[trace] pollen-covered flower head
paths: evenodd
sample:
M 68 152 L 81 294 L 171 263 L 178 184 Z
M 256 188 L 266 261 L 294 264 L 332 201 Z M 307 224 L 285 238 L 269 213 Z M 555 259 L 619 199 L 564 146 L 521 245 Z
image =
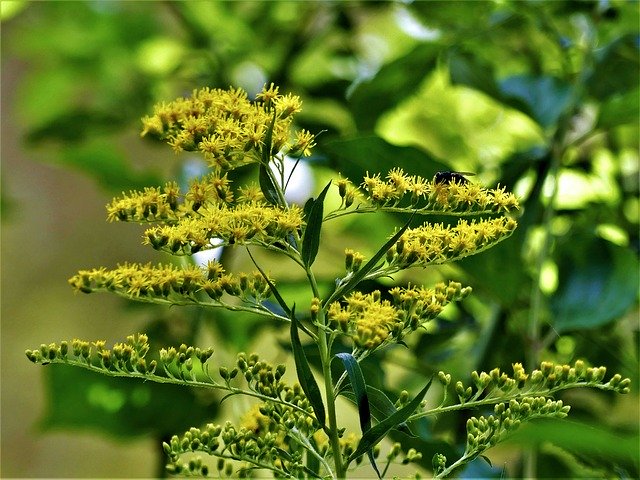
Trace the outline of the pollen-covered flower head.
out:
M 250 100 L 246 92 L 240 88 L 227 90 L 206 88 L 194 90 L 191 96 L 155 106 L 154 114 L 143 119 L 142 136 L 154 136 L 165 141 L 177 151 L 200 151 L 212 169 L 225 171 L 250 163 L 260 162 L 278 152 L 295 156 L 309 156 L 314 145 L 314 136 L 305 130 L 294 132 L 292 127 L 294 115 L 301 110 L 301 98 L 291 94 L 281 95 L 276 86 L 272 84 L 263 88 L 254 101 Z

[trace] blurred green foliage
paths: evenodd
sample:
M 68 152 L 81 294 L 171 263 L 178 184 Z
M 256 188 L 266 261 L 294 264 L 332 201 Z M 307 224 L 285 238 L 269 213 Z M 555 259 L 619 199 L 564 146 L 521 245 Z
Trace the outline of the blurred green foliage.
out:
M 185 174 L 187 164 L 137 158 L 130 137 L 154 103 L 190 93 L 193 88 L 239 86 L 254 94 L 268 81 L 301 96 L 305 103 L 300 126 L 321 134 L 311 162 L 320 186 L 330 172 L 339 172 L 358 182 L 366 172 L 385 172 L 394 167 L 428 177 L 440 170 L 474 171 L 473 182 L 505 185 L 520 196 L 524 207 L 519 230 L 510 240 L 481 255 L 468 258 L 446 274 L 473 286 L 475 294 L 458 309 L 448 311 L 437 332 L 423 334 L 405 351 L 393 350 L 377 361 L 409 366 L 390 378 L 373 368 L 371 383 L 393 395 L 441 369 L 461 378 L 473 369 L 509 368 L 511 362 L 547 360 L 570 363 L 579 357 L 630 377 L 638 394 L 638 229 L 639 9 L 636 1 L 558 1 L 300 2 L 2 2 L 2 21 L 20 33 L 4 39 L 3 48 L 27 67 L 19 92 L 18 120 L 27 125 L 26 145 L 46 152 L 46 159 L 89 174 L 108 193 L 140 187 Z M 638 424 L 623 427 L 585 401 L 582 422 L 527 437 L 543 448 L 538 458 L 540 476 L 638 475 Z M 195 396 L 171 397 L 175 403 L 150 402 L 143 418 L 135 405 L 141 395 L 100 379 L 118 406 L 118 415 L 91 405 L 97 383 L 58 377 L 49 378 L 50 408 L 44 423 L 49 426 L 69 426 L 69 412 L 56 407 L 69 402 L 76 406 L 75 423 L 125 435 L 153 433 L 160 436 L 213 416 L 215 408 L 194 407 Z M 422 422 L 418 439 L 397 436 L 404 446 L 423 451 L 426 468 L 435 451 L 454 456 L 465 417 Z M 388 221 L 343 223 L 324 236 L 322 249 L 341 253 L 344 238 L 364 249 L 371 238 L 383 238 L 405 219 L 390 216 Z M 272 328 L 253 320 L 240 330 L 230 318 L 199 316 L 187 330 L 189 339 L 212 329 L 231 350 L 248 347 L 258 328 Z M 597 439 L 627 435 L 618 450 L 590 456 L 587 443 L 567 441 L 587 433 Z M 500 469 L 475 465 L 465 475 L 501 476 Z M 404 283 L 419 277 L 439 278 L 440 272 L 411 272 L 396 280 Z M 70 382 L 83 388 L 85 401 L 67 396 L 80 394 L 60 387 Z M 192 415 L 181 423 L 173 414 L 182 404 Z M 523 474 L 515 462 L 509 475 Z M 637 420 L 637 410 L 620 413 Z M 232 262 L 232 252 L 224 252 L 223 261 Z M 86 375 L 68 368 L 63 375 Z M 180 338 L 166 338 L 166 343 L 179 344 Z M 332 282 L 330 264 L 324 282 Z M 557 465 L 552 473 L 541 465 Z M 376 283 L 371 289 L 389 288 Z

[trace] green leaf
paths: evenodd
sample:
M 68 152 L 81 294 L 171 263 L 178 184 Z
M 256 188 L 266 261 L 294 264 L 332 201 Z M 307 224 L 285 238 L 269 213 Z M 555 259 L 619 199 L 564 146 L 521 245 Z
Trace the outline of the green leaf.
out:
M 357 183 L 366 172 L 385 172 L 395 167 L 402 168 L 408 175 L 432 175 L 436 172 L 451 169 L 447 165 L 437 160 L 426 152 L 417 148 L 408 146 L 395 146 L 376 136 L 371 135 L 331 141 L 322 145 L 322 149 L 330 159 L 330 165 L 342 174 Z
M 267 170 L 268 167 L 263 164 L 261 164 L 259 168 L 259 184 L 262 192 L 268 202 L 274 205 L 279 205 L 279 200 L 276 188 L 273 183 L 272 179 Z
M 415 214 L 414 213 L 404 226 L 399 229 L 376 253 L 369 261 L 356 272 L 353 275 L 347 282 L 347 283 L 338 287 L 325 303 L 332 301 L 337 297 L 341 297 L 346 295 L 357 286 L 360 281 L 373 269 L 378 266 L 380 260 L 397 241 L 399 239 L 409 226 Z
M 100 186 L 114 193 L 129 189 L 141 189 L 147 186 L 161 183 L 161 177 L 150 170 L 146 170 L 138 172 L 132 165 L 125 154 L 119 151 L 110 143 L 102 139 L 98 139 L 67 147 L 62 150 L 60 157 L 62 162 L 70 167 L 90 176 L 98 182 Z
M 355 395 L 357 408 L 359 413 L 360 425 L 363 434 L 371 428 L 371 414 L 365 381 L 360 366 L 354 356 L 349 353 L 339 353 L 335 356 L 341 360 L 349 377 L 353 391 Z
M 293 317 L 293 312 L 288 306 L 286 302 L 264 271 L 255 260 L 248 247 L 247 246 L 246 250 L 253 263 L 269 286 L 272 293 L 280 306 L 289 317 Z
M 303 348 L 300 341 L 298 330 L 298 322 L 295 315 L 295 307 L 291 312 L 291 321 L 290 332 L 292 348 L 299 382 L 313 409 L 319 423 L 324 427 L 325 423 L 325 410 L 320 390 L 311 370 Z
M 599 48 L 596 53 L 596 67 L 588 81 L 587 87 L 590 94 L 599 100 L 605 100 L 616 94 L 629 91 L 637 88 L 640 74 L 640 58 L 638 54 L 638 46 L 637 33 L 628 33 L 621 36 L 610 43 Z
M 638 270 L 638 257 L 631 249 L 618 246 L 598 237 L 581 241 L 573 236 L 571 243 L 566 245 L 559 266 L 559 287 L 551 299 L 550 305 L 554 314 L 554 328 L 559 332 L 565 332 L 570 330 L 600 327 L 614 321 L 622 315 L 637 301 L 639 285 Z
M 261 151 L 261 159 L 264 166 L 268 165 L 271 159 L 271 151 L 272 147 L 273 131 L 275 123 L 276 117 L 276 113 L 274 109 L 270 125 L 265 133 L 263 149 Z
M 548 76 L 542 76 L 538 77 L 526 75 L 514 75 L 503 80 L 500 84 L 504 102 L 524 112 L 544 127 L 549 127 L 555 124 L 564 113 L 572 101 L 574 94 L 572 87 L 566 83 L 556 78 Z
M 626 93 L 613 95 L 604 102 L 600 107 L 597 123 L 597 127 L 606 129 L 626 124 L 635 124 L 640 116 L 640 89 L 637 88 Z
M 502 93 L 496 81 L 492 65 L 487 62 L 484 62 L 481 58 L 470 53 L 456 52 L 450 55 L 449 62 L 449 71 L 452 84 L 456 85 L 461 84 L 485 93 L 495 99 L 500 100 Z
M 416 410 L 432 384 L 432 378 L 427 384 L 410 403 L 370 429 L 364 434 L 359 443 L 357 448 L 348 459 L 347 463 L 349 463 L 362 455 L 371 449 L 384 438 L 390 430 L 406 421 Z
M 306 267 L 310 267 L 315 260 L 319 248 L 321 228 L 323 221 L 323 203 L 327 192 L 331 184 L 331 180 L 311 205 L 309 212 L 302 242 L 302 246 L 301 257 Z
M 380 115 L 399 104 L 404 98 L 414 95 L 420 85 L 426 76 L 430 74 L 440 53 L 441 46 L 432 42 L 420 44 L 409 53 L 383 66 L 372 79 L 360 82 L 349 97 L 354 119 L 358 122 L 359 131 L 372 131 Z M 423 74 L 416 74 L 408 75 L 407 72 L 418 72 Z
M 393 403 L 384 392 L 370 385 L 366 385 L 367 394 L 372 417 L 379 422 L 396 413 L 397 410 Z M 339 393 L 351 401 L 357 406 L 358 404 L 355 393 L 350 390 L 343 390 Z M 409 428 L 406 423 L 401 423 L 396 429 L 412 437 L 416 437 Z

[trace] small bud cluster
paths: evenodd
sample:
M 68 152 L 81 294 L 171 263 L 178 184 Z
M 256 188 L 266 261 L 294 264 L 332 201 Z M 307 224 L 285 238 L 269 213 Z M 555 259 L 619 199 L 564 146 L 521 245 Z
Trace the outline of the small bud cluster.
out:
M 213 382 L 208 370 L 207 360 L 213 355 L 213 348 L 202 349 L 184 344 L 182 344 L 177 348 L 173 347 L 167 348 L 162 348 L 159 353 L 160 359 L 160 363 L 167 377 L 176 379 L 197 381 L 203 379 L 203 375 L 207 381 Z
M 508 404 L 504 403 L 495 404 L 494 414 L 487 417 L 482 416 L 478 418 L 472 417 L 467 421 L 466 428 L 467 432 L 466 453 L 478 454 L 498 443 L 505 434 L 518 428 L 521 423 L 536 418 L 565 418 L 570 410 L 570 406 L 564 406 L 561 400 L 555 401 L 542 397 L 525 397 L 518 401 L 514 399 L 510 400 Z
M 414 210 L 418 213 L 443 213 L 459 215 L 504 214 L 519 210 L 519 203 L 516 197 L 502 187 L 487 190 L 472 182 L 437 182 L 428 180 L 421 177 L 407 175 L 401 168 L 393 168 L 383 180 L 378 173 L 372 176 L 367 173 L 361 185 L 363 193 L 357 192 L 345 178 L 338 182 L 339 193 L 343 201 L 341 208 L 347 209 L 353 204 L 355 199 L 363 199 L 357 208 L 372 206 L 384 210 Z
M 419 462 L 422 458 L 422 454 L 416 451 L 415 448 L 410 448 L 406 453 L 399 463 L 406 465 L 413 462 Z M 396 461 L 401 455 L 402 451 L 402 447 L 400 443 L 396 442 L 392 446 L 386 457 L 387 461 L 390 463 Z
M 213 170 L 229 170 L 250 163 L 261 162 L 269 131 L 271 138 L 269 155 L 279 152 L 293 156 L 310 155 L 315 139 L 313 135 L 306 131 L 292 132 L 293 116 L 301 110 L 301 102 L 298 96 L 278 94 L 278 87 L 272 85 L 264 87 L 253 102 L 247 98 L 247 93 L 241 89 L 231 89 L 227 90 L 206 88 L 195 90 L 190 98 L 180 98 L 172 102 L 157 105 L 152 116 L 143 118 L 142 136 L 149 135 L 166 141 L 176 151 L 200 151 Z
M 341 177 L 335 182 L 338 189 L 339 194 L 341 201 L 340 209 L 347 209 L 351 207 L 357 199 L 364 202 L 361 192 L 350 180 Z
M 192 428 L 181 437 L 174 435 L 169 442 L 163 444 L 164 451 L 170 458 L 169 470 L 184 469 L 184 465 L 178 460 L 181 454 L 199 451 L 218 457 L 218 470 L 228 476 L 242 477 L 252 469 L 266 469 L 272 471 L 279 477 L 301 478 L 304 471 L 304 452 L 300 444 L 292 441 L 288 437 L 294 430 L 306 438 L 313 436 L 320 428 L 313 416 L 313 411 L 299 385 L 288 386 L 281 380 L 286 370 L 284 365 L 273 366 L 261 360 L 254 354 L 248 355 L 240 353 L 235 366 L 231 371 L 221 368 L 220 374 L 227 383 L 241 373 L 247 381 L 250 389 L 262 395 L 282 400 L 278 402 L 268 400 L 256 405 L 245 417 L 240 428 L 228 421 L 224 426 L 209 424 L 203 429 Z M 245 463 L 238 467 L 238 462 Z
M 127 336 L 125 343 L 117 343 L 110 349 L 105 348 L 105 341 L 99 341 L 91 342 L 74 339 L 71 343 L 64 341 L 59 344 L 52 343 L 48 345 L 42 344 L 38 350 L 26 350 L 25 354 L 32 362 L 41 364 L 56 363 L 77 363 L 89 367 L 94 367 L 107 372 L 120 373 L 127 373 L 136 375 L 152 375 L 157 367 L 157 360 L 147 361 L 146 356 L 149 350 L 148 337 L 144 334 L 136 334 Z
M 454 281 L 448 284 L 440 283 L 431 288 L 415 287 L 402 288 L 396 287 L 389 291 L 393 300 L 382 300 L 380 291 L 364 294 L 360 292 L 353 292 L 344 299 L 344 306 L 337 302 L 330 303 L 327 314 L 331 327 L 351 337 L 357 348 L 372 350 L 391 341 L 399 341 L 407 334 L 417 329 L 436 317 L 448 303 L 462 299 L 469 294 L 470 289 Z
M 105 290 L 131 298 L 150 301 L 161 300 L 173 303 L 183 303 L 187 300 L 206 305 L 208 304 L 196 299 L 202 291 L 213 301 L 222 304 L 222 298 L 225 293 L 239 298 L 249 303 L 258 304 L 271 295 L 270 286 L 260 272 L 234 274 L 226 274 L 222 265 L 215 261 L 210 261 L 206 267 L 190 266 L 181 268 L 168 264 L 153 265 L 149 264 L 124 263 L 113 270 L 107 270 L 103 268 L 81 271 L 69 280 L 70 285 L 78 291 L 88 293 Z
M 231 378 L 239 372 L 247 382 L 249 389 L 262 396 L 280 400 L 276 402 L 267 401 L 259 407 L 259 413 L 269 419 L 271 423 L 279 428 L 283 427 L 290 430 L 294 428 L 305 435 L 310 437 L 320 427 L 315 417 L 311 405 L 299 384 L 289 385 L 282 380 L 286 370 L 285 365 L 281 364 L 275 367 L 267 362 L 260 360 L 257 354 L 248 355 L 241 353 L 237 356 L 236 367 L 229 374 Z
M 556 365 L 550 362 L 542 362 L 540 369 L 534 370 L 528 375 L 520 363 L 513 364 L 513 375 L 510 376 L 496 368 L 487 373 L 474 371 L 471 375 L 473 386 L 466 387 L 459 380 L 455 385 L 455 390 L 461 403 L 478 400 L 484 393 L 486 398 L 517 394 L 549 394 L 562 389 L 581 386 L 586 386 L 623 393 L 629 393 L 631 380 L 616 373 L 608 382 L 604 382 L 606 367 L 587 367 L 582 360 L 577 360 L 573 367 L 568 365 Z

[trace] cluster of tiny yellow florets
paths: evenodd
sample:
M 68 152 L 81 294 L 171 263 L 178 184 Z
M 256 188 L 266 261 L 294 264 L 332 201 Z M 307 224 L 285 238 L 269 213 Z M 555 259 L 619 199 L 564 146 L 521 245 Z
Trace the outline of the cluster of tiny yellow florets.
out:
M 213 170 L 229 170 L 248 163 L 258 163 L 278 153 L 294 156 L 309 155 L 314 143 L 314 136 L 306 131 L 292 132 L 292 117 L 302 109 L 300 97 L 290 94 L 284 95 L 278 94 L 278 88 L 272 84 L 259 93 L 255 101 L 249 100 L 245 91 L 241 89 L 226 90 L 205 88 L 194 91 L 190 97 L 160 104 L 155 107 L 153 115 L 143 119 L 142 136 L 151 135 L 166 141 L 177 151 L 200 151 Z M 270 149 L 266 156 L 262 152 L 265 147 Z
M 440 223 L 436 224 L 426 223 L 420 227 L 407 229 L 395 244 L 387 253 L 386 258 L 388 265 L 401 269 L 413 266 L 426 266 L 454 261 L 480 252 L 509 237 L 517 226 L 517 221 L 507 217 L 497 217 L 497 218 L 468 221 L 461 218 L 454 227 Z
M 157 249 L 167 251 L 173 254 L 192 254 L 200 251 L 225 245 L 240 244 L 257 244 L 263 246 L 270 246 L 281 241 L 291 235 L 298 235 L 304 223 L 302 209 L 294 205 L 286 210 L 273 206 L 255 203 L 243 203 L 233 207 L 218 204 L 202 208 L 197 217 L 185 218 L 175 225 L 162 225 L 150 228 L 145 233 L 144 242 Z
M 385 256 L 386 265 L 383 271 L 386 275 L 392 273 L 415 266 L 423 267 L 451 262 L 483 251 L 508 238 L 514 231 L 518 223 L 510 217 L 502 217 L 468 221 L 461 218 L 454 227 L 450 225 L 426 223 L 419 227 L 407 229 L 394 245 L 390 247 Z M 345 266 L 348 273 L 359 271 L 365 258 L 362 254 L 351 249 L 345 249 Z
M 271 295 L 271 288 L 260 272 L 249 274 L 241 273 L 237 275 L 227 274 L 221 264 L 211 260 L 206 267 L 192 266 L 181 268 L 168 264 L 160 264 L 156 266 L 149 264 L 125 263 L 112 270 L 103 268 L 81 271 L 68 281 L 78 291 L 89 293 L 105 290 L 128 297 L 144 300 L 160 299 L 175 300 L 193 298 L 202 291 L 215 302 L 220 301 L 224 293 L 245 299 L 250 299 L 257 303 Z
M 397 287 L 390 290 L 391 300 L 382 299 L 379 290 L 366 294 L 355 292 L 346 297 L 342 303 L 334 302 L 329 305 L 327 315 L 331 326 L 352 338 L 356 347 L 371 350 L 391 341 L 400 341 L 403 337 L 436 317 L 448 303 L 462 299 L 470 292 L 470 287 L 463 288 L 458 282 L 449 282 L 448 284 L 440 283 L 431 288 L 415 287 L 402 288 Z
M 234 193 L 231 188 L 227 175 L 210 174 L 191 181 L 188 191 L 182 195 L 177 182 L 167 182 L 163 188 L 148 187 L 141 191 L 132 191 L 117 198 L 107 205 L 107 217 L 108 221 L 151 222 L 160 222 L 173 223 L 186 216 L 193 216 L 204 206 L 215 204 L 230 205 L 234 199 Z M 257 192 L 251 196 L 251 201 L 262 201 L 263 197 L 258 187 L 248 188 L 248 192 Z M 241 200 L 247 201 L 246 190 L 240 190 Z
M 336 181 L 342 201 L 342 208 L 346 209 L 354 205 L 361 211 L 370 205 L 383 210 L 414 210 L 418 213 L 443 213 L 459 215 L 504 214 L 519 210 L 519 203 L 516 197 L 502 187 L 488 190 L 473 182 L 438 182 L 415 175 L 409 176 L 399 167 L 390 171 L 384 179 L 379 174 L 371 175 L 367 173 L 361 185 L 362 190 L 357 189 L 347 178 Z

